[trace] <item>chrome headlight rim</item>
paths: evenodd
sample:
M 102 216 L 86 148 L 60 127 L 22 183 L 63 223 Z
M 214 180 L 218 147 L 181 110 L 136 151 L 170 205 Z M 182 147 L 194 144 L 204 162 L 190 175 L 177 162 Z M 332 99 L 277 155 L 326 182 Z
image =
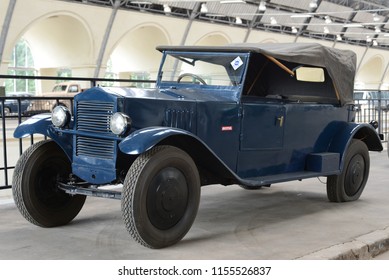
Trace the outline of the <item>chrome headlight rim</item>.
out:
M 63 128 L 64 127 L 69 123 L 71 118 L 71 114 L 68 108 L 62 105 L 60 105 L 53 108 L 51 115 L 51 120 L 54 126 L 59 128 Z
M 115 112 L 111 117 L 110 122 L 110 129 L 112 133 L 119 136 L 124 134 L 130 129 L 132 122 L 131 118 L 127 115 L 123 113 L 119 112 Z

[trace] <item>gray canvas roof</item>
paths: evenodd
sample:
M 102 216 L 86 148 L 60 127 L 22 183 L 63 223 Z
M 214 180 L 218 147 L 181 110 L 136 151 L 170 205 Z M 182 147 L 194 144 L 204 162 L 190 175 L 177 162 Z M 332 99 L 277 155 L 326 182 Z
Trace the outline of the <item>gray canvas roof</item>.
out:
M 192 51 L 217 52 L 252 52 L 264 54 L 281 60 L 326 68 L 333 81 L 338 94 L 339 99 L 342 105 L 353 102 L 353 92 L 356 67 L 356 54 L 348 50 L 342 50 L 326 47 L 317 43 L 279 43 L 265 44 L 244 43 L 240 44 L 234 44 L 223 46 L 160 46 L 156 48 L 159 50 Z

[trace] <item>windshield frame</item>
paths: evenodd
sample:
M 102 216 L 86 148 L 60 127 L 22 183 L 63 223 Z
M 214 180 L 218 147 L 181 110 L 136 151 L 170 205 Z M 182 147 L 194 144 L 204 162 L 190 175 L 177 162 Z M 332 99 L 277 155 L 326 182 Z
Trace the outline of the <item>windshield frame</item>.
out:
M 233 90 L 242 89 L 247 69 L 249 62 L 250 52 L 207 52 L 182 51 L 164 50 L 162 59 L 157 78 L 157 87 L 162 88 L 171 87 L 184 88 L 201 87 L 201 88 L 214 89 Z M 225 56 L 231 59 L 229 62 L 233 62 L 234 58 L 240 57 L 242 61 L 242 65 L 238 67 L 235 71 L 239 69 L 240 73 L 236 77 L 240 80 L 234 85 L 230 75 L 229 70 L 225 68 L 226 74 L 230 79 L 231 85 L 216 85 L 197 83 L 180 83 L 176 81 L 172 80 L 164 80 L 163 77 L 164 71 L 164 67 L 168 57 L 173 57 L 189 65 L 193 65 L 190 59 L 186 59 L 185 56 L 192 57 L 198 56 L 211 57 L 221 57 Z M 213 64 L 218 65 L 227 66 L 222 64 L 215 63 Z M 201 59 L 197 59 L 196 61 L 201 61 Z

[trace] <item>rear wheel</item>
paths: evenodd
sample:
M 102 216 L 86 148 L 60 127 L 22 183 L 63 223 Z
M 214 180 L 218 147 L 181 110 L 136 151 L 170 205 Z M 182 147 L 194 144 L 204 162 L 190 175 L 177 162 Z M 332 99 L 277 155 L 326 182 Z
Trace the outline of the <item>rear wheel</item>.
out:
M 341 174 L 337 175 L 328 176 L 327 181 L 327 193 L 328 199 L 332 202 L 344 202 L 357 200 L 361 195 L 368 179 L 369 173 L 370 161 L 368 149 L 366 145 L 363 141 L 353 139 L 346 152 L 343 170 Z
M 71 165 L 66 155 L 55 142 L 49 140 L 36 143 L 27 149 L 19 159 L 15 168 L 12 185 L 13 195 L 16 205 L 21 213 L 27 220 L 36 225 L 44 227 L 53 227 L 63 225 L 68 223 L 75 218 L 83 206 L 86 198 L 85 196 L 76 195 L 72 196 L 67 194 L 57 187 L 57 182 L 66 180 L 71 172 Z
M 200 196 L 200 177 L 196 166 L 191 157 L 183 151 L 177 148 L 170 146 L 158 146 L 140 155 L 134 162 L 128 172 L 123 184 L 122 201 L 122 212 L 124 221 L 127 229 L 134 239 L 141 244 L 147 247 L 154 248 L 163 248 L 174 244 L 181 240 L 189 230 L 196 216 L 198 208 Z

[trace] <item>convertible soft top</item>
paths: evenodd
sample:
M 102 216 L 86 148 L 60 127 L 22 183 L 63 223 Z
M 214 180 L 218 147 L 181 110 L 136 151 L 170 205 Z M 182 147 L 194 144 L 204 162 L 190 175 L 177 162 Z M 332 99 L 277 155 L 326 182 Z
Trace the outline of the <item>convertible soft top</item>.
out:
M 353 92 L 356 67 L 356 54 L 348 50 L 343 50 L 327 47 L 317 43 L 277 43 L 265 44 L 244 43 L 240 44 L 234 44 L 223 46 L 159 46 L 156 48 L 160 51 L 168 50 L 177 51 L 221 52 L 251 52 L 260 53 L 278 59 L 290 62 L 326 68 L 334 83 L 341 105 L 353 102 Z

